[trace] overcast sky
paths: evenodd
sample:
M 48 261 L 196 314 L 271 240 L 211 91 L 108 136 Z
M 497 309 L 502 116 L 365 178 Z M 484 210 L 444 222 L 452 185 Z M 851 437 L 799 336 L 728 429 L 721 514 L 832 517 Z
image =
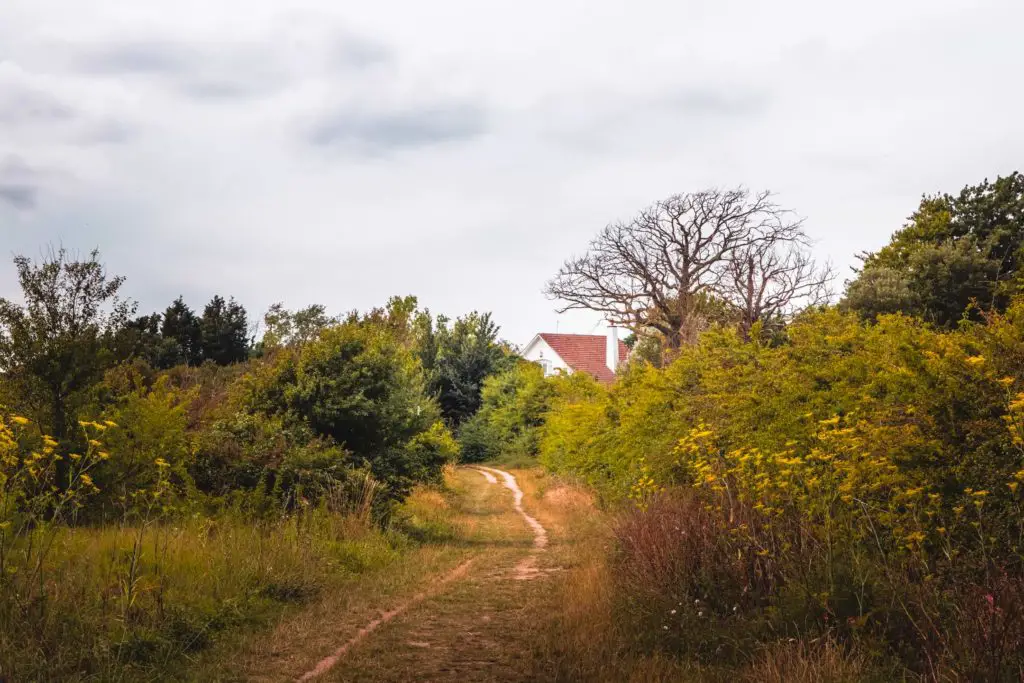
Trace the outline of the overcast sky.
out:
M 507 338 L 521 344 L 540 331 L 589 332 L 598 319 L 584 315 L 558 317 L 541 292 L 544 282 L 601 227 L 671 193 L 738 184 L 777 192 L 779 202 L 803 215 L 819 255 L 844 269 L 860 250 L 878 248 L 915 207 L 922 192 L 947 191 L 1023 167 L 1024 4 L 1018 0 L 864 0 L 854 3 L 789 0 L 564 1 L 393 0 L 359 3 L 307 0 L 131 0 L 2 0 L 0 18 L 0 296 L 16 295 L 9 253 L 37 254 L 50 242 L 85 251 L 98 246 L 111 271 L 127 276 L 126 292 L 146 311 L 161 309 L 180 293 L 198 309 L 214 294 L 234 295 L 256 316 L 277 300 L 292 308 L 319 301 L 335 313 L 380 304 L 391 294 L 416 294 L 429 309 L 454 315 L 473 309 L 493 311 Z

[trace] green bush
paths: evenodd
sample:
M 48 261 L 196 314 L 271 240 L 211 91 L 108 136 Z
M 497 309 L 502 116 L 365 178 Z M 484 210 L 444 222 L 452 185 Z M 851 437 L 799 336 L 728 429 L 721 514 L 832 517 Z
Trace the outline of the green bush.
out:
M 546 379 L 539 365 L 521 360 L 512 368 L 486 379 L 482 391 L 482 405 L 479 411 L 464 424 L 459 434 L 462 457 L 465 462 L 478 462 L 500 457 L 533 458 L 538 454 L 539 428 L 542 424 L 554 390 L 552 381 Z
M 835 637 L 922 675 L 1009 681 L 1023 663 L 1024 617 L 1017 606 L 1024 591 L 1020 484 L 1024 479 L 1024 300 L 1016 301 L 1006 312 L 954 331 L 937 331 L 916 319 L 882 315 L 875 324 L 832 310 L 802 315 L 777 343 L 742 342 L 731 330 L 713 330 L 662 370 L 640 363 L 609 391 L 576 379 L 561 382 L 541 432 L 541 459 L 549 468 L 585 479 L 608 501 L 632 501 L 640 510 L 622 530 L 619 574 L 628 609 L 645 616 L 641 631 L 649 635 L 654 647 L 703 658 L 728 652 L 750 658 L 763 641 L 779 637 Z M 665 624 L 666 613 L 684 605 L 706 623 Z M 693 500 L 694 509 L 673 507 L 662 499 Z
M 354 467 L 367 467 L 383 486 L 382 496 L 396 501 L 405 497 L 416 483 L 437 480 L 443 466 L 455 454 L 445 442 L 446 429 L 440 426 L 440 411 L 435 400 L 427 395 L 423 371 L 410 346 L 387 325 L 372 319 L 353 320 L 326 330 L 316 340 L 298 348 L 282 350 L 251 378 L 247 407 L 253 415 L 269 415 L 291 429 L 308 428 L 312 435 L 343 447 Z

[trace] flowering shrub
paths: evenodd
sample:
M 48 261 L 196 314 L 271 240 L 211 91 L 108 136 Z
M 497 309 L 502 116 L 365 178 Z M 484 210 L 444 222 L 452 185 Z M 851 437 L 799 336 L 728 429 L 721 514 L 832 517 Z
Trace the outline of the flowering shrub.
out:
M 540 457 L 550 468 L 586 479 L 608 501 L 631 501 L 642 509 L 620 530 L 622 590 L 656 644 L 702 655 L 727 651 L 749 656 L 765 638 L 829 636 L 843 639 L 911 671 L 935 677 L 1004 679 L 1023 665 L 1024 615 L 1017 607 L 1024 592 L 1021 498 L 1024 466 L 1024 300 L 1005 313 L 946 333 L 905 317 L 887 316 L 870 326 L 834 310 L 808 314 L 790 326 L 779 343 L 744 342 L 728 331 L 711 331 L 666 368 L 634 367 L 613 389 L 562 385 L 543 429 Z M 664 613 L 701 600 L 701 625 L 686 624 L 689 636 L 681 640 Z M 666 506 L 662 499 L 683 495 L 693 503 Z M 645 522 L 657 526 L 658 533 L 642 531 Z
M 88 440 L 85 454 L 73 453 L 61 457 L 57 452 L 57 442 L 50 436 L 40 432 L 31 421 L 22 416 L 6 414 L 0 408 L 0 623 L 11 624 L 33 616 L 33 609 L 45 596 L 41 594 L 46 560 L 58 526 L 74 518 L 86 498 L 99 491 L 92 474 L 95 468 L 110 457 L 99 438 L 108 428 L 117 427 L 114 423 L 82 422 L 81 426 Z

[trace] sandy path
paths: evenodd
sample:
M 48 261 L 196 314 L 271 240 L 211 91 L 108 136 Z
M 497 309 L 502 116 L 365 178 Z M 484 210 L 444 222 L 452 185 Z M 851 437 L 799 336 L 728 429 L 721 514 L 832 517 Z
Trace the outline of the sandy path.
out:
M 488 482 L 493 484 L 497 484 L 498 482 L 497 478 L 490 472 L 484 469 L 480 468 L 473 468 L 483 476 Z
M 391 610 L 382 613 L 357 632 L 354 636 L 331 655 L 323 659 L 312 669 L 296 679 L 301 683 L 314 679 L 324 674 L 335 666 L 342 657 L 353 647 L 377 629 L 417 604 L 439 592 L 446 584 L 465 575 L 474 560 L 470 559 L 464 562 L 436 582 L 429 588 Z
M 501 470 L 481 466 L 474 469 L 485 473 L 489 473 L 494 477 L 499 476 L 503 478 L 505 486 L 514 493 L 514 506 L 516 510 L 533 530 L 535 535 L 534 544 L 535 549 L 542 550 L 548 544 L 548 537 L 546 529 L 533 517 L 527 513 L 522 506 L 523 494 L 515 478 L 511 473 Z M 491 481 L 496 482 L 492 477 Z
M 522 506 L 523 494 L 515 478 L 511 473 L 497 469 L 480 466 L 473 468 L 489 477 L 489 481 L 496 483 L 499 476 L 503 479 L 505 487 L 512 491 L 514 495 L 514 507 L 532 529 L 534 533 L 533 550 L 529 556 L 518 563 L 514 570 L 516 580 L 528 580 L 534 578 L 540 574 L 538 566 L 538 554 L 544 550 L 548 543 L 548 535 L 546 529 L 533 517 L 526 512 Z
M 334 668 L 349 651 L 379 628 L 421 602 L 439 594 L 447 583 L 465 577 L 473 560 L 471 559 L 464 562 L 434 583 L 427 589 L 394 608 L 385 612 L 368 623 L 331 655 L 323 659 L 313 668 L 297 679 L 301 683 L 318 678 Z M 529 556 L 518 563 L 514 569 L 514 578 L 520 580 L 532 579 L 540 573 L 537 567 L 537 555 L 544 550 L 548 543 L 547 530 L 532 516 L 527 513 L 522 505 L 523 493 L 514 476 L 506 471 L 481 466 L 472 468 L 483 476 L 490 484 L 499 484 L 499 476 L 505 486 L 513 493 L 515 510 L 533 531 L 534 535 L 533 547 Z

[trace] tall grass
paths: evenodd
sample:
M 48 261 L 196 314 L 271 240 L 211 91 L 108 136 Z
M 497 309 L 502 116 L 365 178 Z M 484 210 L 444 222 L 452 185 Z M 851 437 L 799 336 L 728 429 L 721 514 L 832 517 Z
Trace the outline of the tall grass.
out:
M 578 550 L 579 565 L 560 576 L 554 596 L 554 622 L 537 637 L 546 666 L 543 677 L 561 681 L 779 681 L 844 683 L 850 681 L 1023 681 L 1024 623 L 1021 580 L 1007 573 L 995 577 L 983 586 L 966 579 L 951 589 L 918 579 L 911 567 L 890 564 L 890 596 L 872 596 L 878 606 L 869 619 L 840 618 L 824 609 L 823 596 L 813 590 L 826 549 L 812 543 L 783 557 L 764 555 L 746 533 L 756 512 L 736 509 L 732 519 L 707 504 L 693 491 L 675 490 L 649 500 L 648 506 L 611 513 L 607 533 L 592 539 Z M 922 626 L 920 635 L 907 622 L 907 612 Z
M 56 530 L 37 604 L 28 609 L 17 609 L 15 600 L 0 601 L 0 680 L 75 680 L 79 679 L 128 680 L 150 677 L 183 656 L 206 647 L 219 632 L 257 621 L 286 603 L 304 600 L 347 575 L 382 568 L 398 556 L 405 537 L 376 530 L 365 518 L 317 510 L 275 521 L 258 523 L 229 515 L 216 519 L 194 518 L 177 523 L 97 528 L 63 528 Z

